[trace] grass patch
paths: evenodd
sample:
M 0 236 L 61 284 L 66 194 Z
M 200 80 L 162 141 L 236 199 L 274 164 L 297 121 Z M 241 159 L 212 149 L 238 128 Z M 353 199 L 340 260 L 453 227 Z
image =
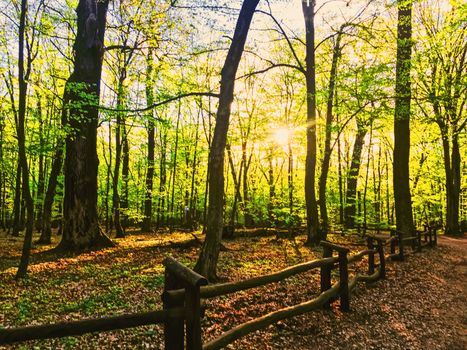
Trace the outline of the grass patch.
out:
M 107 293 L 96 293 L 84 298 L 79 301 L 73 301 L 64 303 L 60 311 L 67 313 L 72 312 L 81 312 L 87 315 L 96 314 L 102 314 L 121 309 L 130 307 L 124 297 L 124 288 L 113 285 Z

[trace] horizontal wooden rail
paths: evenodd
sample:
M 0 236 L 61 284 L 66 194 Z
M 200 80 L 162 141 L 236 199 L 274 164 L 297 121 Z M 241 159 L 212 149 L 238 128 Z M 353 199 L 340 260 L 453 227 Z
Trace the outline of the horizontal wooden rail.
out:
M 285 308 L 275 311 L 261 317 L 248 321 L 233 328 L 207 343 L 203 346 L 203 350 L 215 350 L 220 349 L 248 334 L 266 327 L 279 321 L 319 309 L 325 304 L 339 295 L 340 283 L 335 283 L 331 288 L 321 294 L 316 298 L 310 301 Z M 349 291 L 352 291 L 360 281 L 369 282 L 373 282 L 379 279 L 381 274 L 379 269 L 371 275 L 357 275 L 350 280 L 348 284 Z
M 296 316 L 315 310 L 319 309 L 328 301 L 336 297 L 339 292 L 339 283 L 336 283 L 334 286 L 321 294 L 315 299 L 296 305 L 278 310 L 258 318 L 246 322 L 235 327 L 224 333 L 217 338 L 207 343 L 203 346 L 203 350 L 216 350 L 224 347 L 236 340 L 248 334 L 266 327 L 281 320 Z
M 380 268 L 379 270 L 375 271 L 372 275 L 357 275 L 352 278 L 349 282 L 349 291 L 352 292 L 355 288 L 358 282 L 374 282 L 378 280 L 381 276 Z
M 381 240 L 383 244 L 383 245 L 387 245 L 391 243 L 392 241 L 396 241 L 398 237 L 394 236 L 390 236 L 378 234 L 371 234 L 366 236 L 374 239 L 378 241 L 379 240 Z
M 377 251 L 373 249 L 369 249 L 362 251 L 357 253 L 357 254 L 349 256 L 348 259 L 348 264 L 359 261 L 364 258 L 363 257 L 372 253 L 377 253 Z
M 201 287 L 200 292 L 202 298 L 211 298 L 223 295 L 231 294 L 240 291 L 258 287 L 268 284 L 278 282 L 297 274 L 306 272 L 313 269 L 331 265 L 338 262 L 338 257 L 330 257 L 328 258 L 322 258 L 299 264 L 286 268 L 277 272 L 248 279 L 236 282 L 232 282 L 203 286 Z M 183 300 L 185 291 L 182 289 L 167 291 L 164 294 L 164 300 L 173 302 Z M 348 257 L 348 261 L 351 263 L 359 260 L 365 255 L 369 255 L 370 251 L 369 249 Z
M 264 275 L 245 280 L 205 286 L 201 287 L 200 292 L 202 298 L 211 298 L 253 288 L 259 287 L 268 284 L 278 282 L 284 279 L 300 273 L 306 272 L 312 269 L 334 264 L 338 261 L 337 257 L 329 257 L 331 258 L 318 259 L 292 266 L 277 272 L 266 275 Z M 165 291 L 164 297 L 168 301 L 176 301 L 183 300 L 185 291 L 182 289 Z
M 83 320 L 44 325 L 4 329 L 0 330 L 0 344 L 8 344 L 21 341 L 57 338 L 69 336 L 76 336 L 94 332 L 99 332 L 136 327 L 145 325 L 162 323 L 170 318 L 185 318 L 185 312 L 184 307 L 170 310 L 170 312 L 162 310 L 151 312 L 128 314 L 110 317 Z

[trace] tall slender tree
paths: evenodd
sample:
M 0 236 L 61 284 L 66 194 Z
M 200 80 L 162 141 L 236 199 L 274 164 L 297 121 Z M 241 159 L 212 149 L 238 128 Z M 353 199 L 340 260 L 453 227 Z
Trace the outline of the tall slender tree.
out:
M 396 80 L 396 85 L 395 89 L 396 95 L 395 104 L 394 127 L 394 145 L 393 168 L 393 182 L 396 216 L 396 223 L 397 229 L 410 236 L 414 228 L 412 210 L 410 187 L 409 168 L 410 146 L 411 84 L 411 59 L 412 37 L 412 0 L 397 0 L 398 13 L 397 34 Z
M 307 218 L 307 244 L 318 244 L 321 239 L 315 181 L 317 154 L 316 117 L 316 77 L 315 54 L 315 28 L 314 21 L 316 0 L 302 0 L 302 8 L 305 21 L 306 37 L 306 68 L 305 72 L 307 97 L 307 125 L 306 134 L 307 140 L 305 174 L 305 195 Z
M 18 111 L 18 118 L 16 128 L 18 140 L 18 149 L 19 161 L 21 169 L 22 185 L 22 193 L 24 197 L 27 213 L 26 222 L 26 230 L 20 263 L 17 271 L 16 278 L 23 278 L 27 273 L 27 269 L 29 262 L 30 251 L 32 242 L 34 219 L 34 202 L 31 193 L 29 183 L 29 168 L 26 154 L 25 135 L 26 104 L 28 85 L 28 79 L 31 72 L 31 68 L 32 60 L 30 51 L 28 51 L 27 65 L 25 68 L 25 40 L 26 20 L 28 5 L 27 0 L 22 0 L 21 5 L 19 27 L 18 60 L 18 76 L 19 88 Z
M 148 145 L 147 158 L 146 187 L 146 193 L 144 201 L 144 216 L 141 227 L 143 232 L 151 232 L 153 210 L 153 203 L 152 199 L 153 193 L 153 183 L 155 160 L 155 134 L 154 111 L 152 108 L 148 113 L 147 141 Z M 145 83 L 146 101 L 147 105 L 150 106 L 154 103 L 154 67 L 153 56 L 154 54 L 152 48 L 148 52 L 146 60 L 146 79 Z
M 208 170 L 209 176 L 208 180 L 209 184 L 209 206 L 207 216 L 207 221 L 206 238 L 201 250 L 199 258 L 194 269 L 209 279 L 216 279 L 216 271 L 223 225 L 224 187 L 224 163 L 226 142 L 234 93 L 235 78 L 239 63 L 242 55 L 252 19 L 259 0 L 244 0 L 237 22 L 234 34 L 221 74 L 221 78 L 219 102 L 214 133 L 209 156 Z

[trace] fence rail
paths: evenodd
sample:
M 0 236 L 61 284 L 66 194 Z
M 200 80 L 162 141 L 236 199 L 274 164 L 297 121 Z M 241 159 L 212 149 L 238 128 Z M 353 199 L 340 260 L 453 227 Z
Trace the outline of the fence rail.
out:
M 389 231 L 389 235 L 379 233 L 367 236 L 367 249 L 349 256 L 350 249 L 325 241 L 320 242 L 323 249 L 323 258 L 292 266 L 277 272 L 240 281 L 212 285 L 202 276 L 172 258 L 166 258 L 163 263 L 165 267 L 165 276 L 164 291 L 162 295 L 163 310 L 101 318 L 46 325 L 11 328 L 0 330 L 0 345 L 23 341 L 82 335 L 88 333 L 122 329 L 152 324 L 164 324 L 164 342 L 166 350 L 180 350 L 184 349 L 195 350 L 212 350 L 219 349 L 252 332 L 266 327 L 281 320 L 296 316 L 322 308 L 330 308 L 331 303 L 339 297 L 341 311 L 349 311 L 351 293 L 359 282 L 373 282 L 386 276 L 386 259 L 403 260 L 409 252 L 405 249 L 409 243 L 412 248 L 412 252 L 421 251 L 423 247 L 437 245 L 436 228 L 429 228 L 422 232 L 418 231 L 406 238 L 402 232 L 395 230 Z M 280 309 L 236 326 L 203 345 L 202 338 L 201 320 L 203 315 L 202 299 L 206 299 L 229 294 L 278 282 L 292 276 L 320 268 L 320 294 L 313 299 L 299 304 Z M 349 277 L 349 265 L 361 260 L 368 255 L 368 264 L 367 275 L 359 274 Z M 339 281 L 332 285 L 332 272 L 336 268 L 338 272 Z M 389 246 L 389 254 L 385 253 L 385 246 Z

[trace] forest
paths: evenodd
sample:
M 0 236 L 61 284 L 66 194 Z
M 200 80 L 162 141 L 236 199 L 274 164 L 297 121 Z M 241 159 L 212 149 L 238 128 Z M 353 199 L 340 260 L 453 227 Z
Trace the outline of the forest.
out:
M 356 241 L 367 233 L 391 230 L 408 240 L 421 231 L 434 229 L 449 237 L 463 237 L 467 228 L 467 4 L 458 0 L 245 0 L 241 1 L 131 0 L 2 0 L 0 44 L 0 240 L 5 252 L 1 254 L 2 290 L 24 278 L 48 279 L 35 275 L 61 259 L 101 259 L 99 254 L 151 247 L 177 257 L 211 282 L 221 280 L 236 266 L 230 250 L 243 251 L 273 235 L 298 256 L 285 264 L 289 265 L 312 256 L 322 241 Z M 253 267 L 252 274 L 275 270 L 273 264 Z M 247 255 L 238 257 L 244 264 L 250 259 Z M 150 276 L 162 276 L 159 268 Z M 19 299 L 10 302 L 11 311 Z

